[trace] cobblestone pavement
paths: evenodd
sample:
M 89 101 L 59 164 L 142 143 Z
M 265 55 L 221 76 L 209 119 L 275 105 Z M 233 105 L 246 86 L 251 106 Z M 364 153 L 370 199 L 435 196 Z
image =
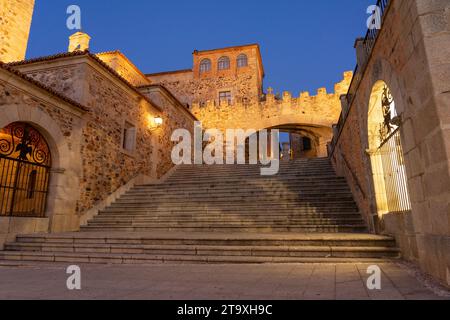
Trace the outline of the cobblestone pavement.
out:
M 379 265 L 382 271 L 382 290 L 368 290 L 366 285 L 368 264 L 305 264 L 275 265 L 164 265 L 132 266 L 100 265 L 81 265 L 81 291 L 69 291 L 66 286 L 66 281 L 69 276 L 66 272 L 67 265 L 38 265 L 26 267 L 6 266 L 0 267 L 0 299 L 176 299 L 199 300 L 222 299 L 238 300 L 323 299 L 393 299 L 399 300 L 410 299 L 450 299 L 450 292 L 423 276 L 416 270 L 402 263 L 386 263 Z

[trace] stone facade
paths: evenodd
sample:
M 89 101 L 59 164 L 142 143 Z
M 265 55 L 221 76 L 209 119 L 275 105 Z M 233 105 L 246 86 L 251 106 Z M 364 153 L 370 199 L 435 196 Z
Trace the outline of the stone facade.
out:
M 172 92 L 176 98 L 186 105 L 192 106 L 195 103 L 205 104 L 209 101 L 215 101 L 219 104 L 219 92 L 230 92 L 232 101 L 249 104 L 258 102 L 263 92 L 262 83 L 264 72 L 260 50 L 258 45 L 250 45 L 203 51 L 194 51 L 193 56 L 193 68 L 190 70 L 184 70 L 147 75 L 148 79 L 153 83 L 162 85 Z M 219 70 L 218 63 L 219 59 L 225 57 L 229 59 L 229 68 L 223 70 Z M 200 71 L 200 64 L 207 59 L 211 62 L 210 70 L 203 72 Z M 245 55 L 247 58 L 247 65 L 238 67 L 237 60 L 239 55 Z
M 289 92 L 284 92 L 282 97 L 275 96 L 270 88 L 268 94 L 263 94 L 262 87 L 264 72 L 259 46 L 255 45 L 250 45 L 204 51 L 193 51 L 193 69 L 146 75 L 151 82 L 165 87 L 180 101 L 185 104 L 202 123 L 204 128 L 215 128 L 223 131 L 227 129 L 249 129 L 260 130 L 270 128 L 278 128 L 286 131 L 286 125 L 296 125 L 295 130 L 303 135 L 312 139 L 315 148 L 305 156 L 327 156 L 326 144 L 331 141 L 332 133 L 332 125 L 337 122 L 341 111 L 340 95 L 347 93 L 352 77 L 352 72 L 346 72 L 342 81 L 335 85 L 335 92 L 328 94 L 325 88 L 320 88 L 315 96 L 307 92 L 302 92 L 299 97 L 295 97 Z M 218 62 L 222 57 L 227 57 L 230 63 L 229 68 L 224 70 L 219 70 Z M 202 72 L 200 65 L 205 59 L 211 62 L 209 70 Z M 248 63 L 243 66 L 236 61 L 244 54 Z M 220 100 L 220 92 L 229 92 L 229 98 Z
M 17 233 L 27 233 L 70 230 L 76 229 L 79 221 L 75 214 L 75 202 L 80 192 L 79 185 L 80 181 L 79 176 L 81 169 L 80 149 L 81 141 L 81 129 L 84 122 L 83 118 L 86 111 L 74 102 L 70 102 L 51 91 L 2 67 L 0 71 L 0 124 L 2 128 L 13 122 L 26 122 L 37 128 L 47 141 L 52 157 L 52 168 L 50 172 L 50 179 L 49 192 L 52 196 L 47 201 L 47 213 L 46 218 L 0 217 L 0 248 L 4 241 L 13 239 Z
M 24 59 L 26 53 L 34 6 L 34 0 L 0 0 L 0 61 L 5 62 L 19 61 Z
M 86 112 L 75 129 L 70 125 L 74 118 L 48 109 L 43 110 L 51 116 L 55 113 L 58 117 L 58 129 L 75 151 L 74 159 L 79 159 L 79 167 L 75 170 L 77 177 L 76 190 L 72 190 L 63 198 L 55 200 L 65 205 L 65 211 L 72 212 L 59 221 L 53 221 L 52 231 L 64 231 L 77 230 L 84 215 L 116 191 L 138 178 L 141 183 L 155 181 L 169 171 L 173 165 L 169 155 L 172 145 L 170 137 L 173 130 L 177 128 L 185 128 L 192 130 L 195 118 L 177 101 L 160 99 L 157 104 L 138 91 L 100 60 L 89 53 L 77 53 L 57 56 L 30 61 L 10 65 L 9 67 L 46 86 L 86 107 Z M 127 124 L 133 126 L 136 132 L 133 150 L 125 150 L 124 145 L 124 129 Z M 154 117 L 163 117 L 163 127 L 153 127 Z M 71 137 L 78 140 L 75 144 L 70 141 Z M 10 94 L 11 99 L 16 99 L 16 94 Z
M 122 77 L 135 86 L 140 86 L 147 85 L 151 83 L 149 79 L 123 54 L 119 51 L 111 51 L 97 54 L 96 56 L 106 63 Z
M 450 101 L 450 62 L 449 58 L 450 28 L 450 2 L 421 0 L 409 1 L 392 0 L 385 16 L 383 26 L 370 58 L 359 55 L 358 61 L 367 61 L 367 66 L 356 75 L 360 80 L 350 105 L 343 104 L 344 113 L 336 130 L 331 155 L 338 171 L 348 179 L 360 208 L 365 214 L 368 222 L 375 230 L 379 228 L 384 232 L 396 236 L 405 258 L 418 262 L 423 269 L 450 285 L 450 230 L 450 138 L 448 126 L 450 119 L 449 109 Z M 397 111 L 401 118 L 401 141 L 405 158 L 409 192 L 412 204 L 412 212 L 382 215 L 378 223 L 377 207 L 373 182 L 371 161 L 369 152 L 369 105 L 373 89 L 380 81 L 385 82 L 393 94 Z
M 290 92 L 284 92 L 282 98 L 278 99 L 272 92 L 267 93 L 261 100 L 255 103 L 244 104 L 240 101 L 229 103 L 225 101 L 220 105 L 213 100 L 209 100 L 206 104 L 194 103 L 191 109 L 192 113 L 200 119 L 206 128 L 217 128 L 223 130 L 229 128 L 253 129 L 257 130 L 274 127 L 287 124 L 301 124 L 320 127 L 327 127 L 331 128 L 338 120 L 341 109 L 340 95 L 345 94 L 352 79 L 352 72 L 346 72 L 343 79 L 340 83 L 336 84 L 334 93 L 327 93 L 326 89 L 322 88 L 318 90 L 317 95 L 312 96 L 307 92 L 301 93 L 299 97 L 293 97 Z

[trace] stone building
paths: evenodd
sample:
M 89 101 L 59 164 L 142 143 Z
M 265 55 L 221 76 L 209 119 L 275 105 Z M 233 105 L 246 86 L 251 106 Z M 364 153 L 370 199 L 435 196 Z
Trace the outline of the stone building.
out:
M 127 247 L 154 241 L 161 247 L 161 238 L 141 239 L 129 234 L 96 238 L 74 231 L 136 231 L 167 232 L 163 235 L 179 247 L 164 247 L 164 261 L 277 262 L 303 262 L 320 257 L 342 259 L 378 258 L 397 253 L 391 246 L 394 238 L 403 258 L 412 261 L 445 284 L 450 285 L 450 98 L 450 1 L 381 0 L 382 28 L 378 31 L 371 30 L 355 43 L 358 65 L 354 72 L 345 72 L 332 94 L 321 88 L 313 95 L 305 91 L 296 96 L 287 91 L 279 95 L 263 87 L 264 70 L 260 47 L 256 44 L 194 52 L 192 69 L 146 75 L 118 50 L 94 54 L 89 51 L 90 36 L 79 31 L 70 38 L 69 52 L 27 60 L 25 56 L 34 0 L 0 0 L 0 246 L 7 246 L 0 259 L 123 263 L 160 259 L 151 254 L 133 255 L 148 248 Z M 195 121 L 202 121 L 204 129 L 278 129 L 289 134 L 290 143 L 283 145 L 283 154 L 291 159 L 282 165 L 285 172 L 269 180 L 251 177 L 253 168 L 231 167 L 174 167 L 171 158 L 173 130 L 183 128 L 193 133 Z M 316 244 L 307 250 L 287 245 L 274 252 L 273 246 L 258 245 L 247 258 L 242 237 L 249 229 L 268 243 L 277 237 L 274 230 L 290 232 L 283 241 L 312 241 L 301 237 L 304 232 L 315 233 Z M 40 234 L 28 241 L 38 243 L 38 248 L 13 243 L 18 234 Z M 205 249 L 187 247 L 184 239 L 171 234 L 174 229 L 184 231 L 191 242 L 205 245 Z M 328 252 L 331 243 L 344 243 L 341 251 Z M 47 241 L 59 241 L 56 247 L 44 247 Z M 221 243 L 213 248 L 204 243 Z M 77 249 L 93 253 L 84 256 Z M 214 237 L 194 233 L 199 230 Z M 59 237 L 59 232 L 75 232 Z M 222 231 L 234 230 L 230 236 Z
M 250 129 L 258 130 L 269 129 L 278 129 L 299 137 L 295 140 L 291 137 L 293 154 L 300 158 L 304 157 L 327 156 L 326 146 L 332 139 L 332 127 L 338 120 L 341 108 L 340 96 L 346 93 L 352 78 L 352 72 L 346 72 L 341 82 L 335 85 L 335 93 L 327 93 L 326 88 L 320 88 L 315 96 L 303 91 L 298 97 L 294 97 L 292 93 L 285 91 L 281 97 L 276 96 L 270 88 L 267 93 L 263 92 L 264 69 L 259 46 L 254 44 L 250 45 L 203 51 L 193 51 L 193 69 L 182 70 L 153 74 L 147 74 L 147 78 L 152 82 L 163 86 L 172 92 L 178 100 L 185 104 L 202 123 L 205 128 L 215 128 L 223 131 L 229 128 Z M 304 138 L 311 147 L 307 150 L 301 150 L 304 145 L 296 142 Z

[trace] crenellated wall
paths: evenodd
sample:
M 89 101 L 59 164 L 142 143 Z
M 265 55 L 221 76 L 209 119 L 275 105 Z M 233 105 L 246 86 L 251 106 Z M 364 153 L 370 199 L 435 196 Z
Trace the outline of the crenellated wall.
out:
M 331 93 L 327 93 L 326 89 L 322 88 L 318 90 L 317 95 L 311 95 L 307 92 L 301 93 L 299 97 L 293 97 L 290 92 L 284 92 L 281 99 L 276 98 L 271 89 L 262 101 L 255 103 L 247 103 L 241 100 L 234 101 L 230 104 L 226 101 L 219 105 L 214 99 L 201 104 L 197 102 L 193 103 L 191 110 L 194 115 L 201 121 L 206 128 L 216 128 L 221 130 L 238 128 L 243 129 L 253 129 L 257 130 L 289 124 L 296 124 L 314 127 L 326 127 L 331 128 L 338 120 L 341 108 L 340 96 L 348 91 L 348 87 L 352 78 L 352 72 L 346 72 L 342 81 L 335 85 L 335 92 Z

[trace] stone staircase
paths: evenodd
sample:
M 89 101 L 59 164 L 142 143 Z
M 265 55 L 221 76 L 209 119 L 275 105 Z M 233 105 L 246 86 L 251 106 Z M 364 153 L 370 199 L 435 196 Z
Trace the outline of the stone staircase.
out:
M 163 262 L 206 263 L 268 263 L 376 261 L 381 259 L 398 257 L 398 251 L 392 238 L 367 234 L 367 229 L 344 179 L 337 177 L 328 159 L 313 159 L 282 163 L 279 175 L 273 176 L 260 176 L 260 166 L 235 165 L 229 166 L 180 166 L 164 184 L 136 186 L 93 219 L 77 233 L 19 236 L 14 243 L 7 244 L 0 257 L 4 261 L 22 262 L 27 261 L 96 263 L 159 263 Z

